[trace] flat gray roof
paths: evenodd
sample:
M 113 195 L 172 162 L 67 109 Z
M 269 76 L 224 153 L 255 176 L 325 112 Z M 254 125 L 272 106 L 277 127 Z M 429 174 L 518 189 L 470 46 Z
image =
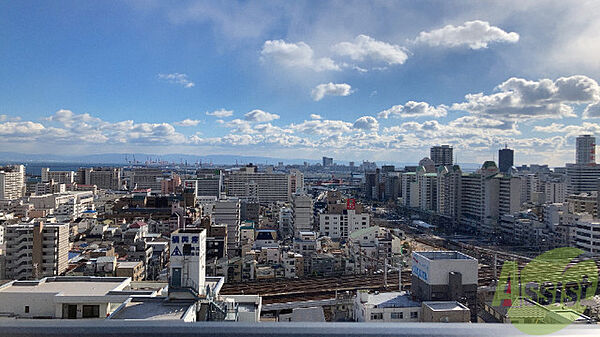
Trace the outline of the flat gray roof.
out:
M 424 301 L 423 304 L 431 308 L 431 309 L 435 311 L 440 310 L 440 311 L 457 310 L 469 310 L 468 308 L 461 304 L 455 301 Z
M 121 319 L 125 320 L 130 319 L 157 320 L 181 320 L 187 311 L 193 304 L 193 302 L 170 302 L 166 300 L 166 298 L 161 297 L 159 298 L 155 298 L 133 299 L 110 317 L 111 321 L 113 319 L 117 320 Z
M 422 305 L 418 302 L 412 301 L 410 296 L 405 292 L 382 292 L 384 293 L 374 294 L 370 293 L 368 298 L 367 305 L 372 305 L 377 308 L 394 308 L 415 307 L 419 307 Z
M 4 287 L 0 288 L 0 293 L 56 293 L 65 296 L 104 296 L 109 292 L 115 290 L 128 280 L 128 278 L 110 277 L 51 277 L 36 281 L 16 281 L 11 284 Z
M 413 252 L 413 254 L 416 254 L 431 260 L 475 260 L 474 258 L 465 254 L 455 251 L 420 251 L 418 252 Z

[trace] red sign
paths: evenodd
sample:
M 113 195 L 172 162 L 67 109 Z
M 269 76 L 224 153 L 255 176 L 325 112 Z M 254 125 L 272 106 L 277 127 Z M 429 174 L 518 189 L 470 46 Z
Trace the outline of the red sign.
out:
M 356 204 L 355 199 L 347 199 L 347 210 L 355 210 L 356 208 Z

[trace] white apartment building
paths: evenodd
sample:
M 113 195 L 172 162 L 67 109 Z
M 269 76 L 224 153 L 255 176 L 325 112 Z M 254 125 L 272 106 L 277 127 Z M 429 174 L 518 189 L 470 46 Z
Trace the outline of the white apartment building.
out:
M 591 220 L 581 220 L 577 222 L 576 228 L 576 232 L 575 241 L 576 247 L 590 253 L 600 253 L 600 221 L 596 220 Z
M 303 188 L 303 175 L 299 174 L 290 174 L 267 172 L 262 172 L 258 173 L 253 170 L 241 170 L 232 172 L 226 177 L 226 192 L 228 196 L 241 197 L 257 197 L 259 202 L 264 203 L 268 203 L 282 201 L 291 201 L 292 194 L 297 190 Z
M 84 191 L 74 192 L 70 191 L 70 192 L 31 196 L 29 198 L 29 202 L 34 205 L 34 209 L 39 210 L 53 210 L 55 215 L 62 221 L 73 220 L 82 216 L 85 211 L 94 209 L 94 195 L 92 191 Z
M 66 192 L 66 185 L 63 183 L 56 183 L 53 181 L 48 181 L 46 182 L 41 182 L 36 184 L 35 186 L 35 190 L 34 194 L 37 195 L 43 195 L 57 193 L 62 193 Z
M 567 194 L 567 187 L 565 182 L 561 181 L 546 181 L 544 184 L 544 194 L 546 203 L 561 203 L 565 202 Z
M 6 226 L 5 230 L 6 252 L 6 278 L 11 279 L 36 278 L 59 275 L 67 269 L 68 265 L 69 237 L 69 224 L 45 224 L 40 222 L 35 224 L 19 224 Z
M 25 167 L 22 165 L 10 165 L 8 166 L 0 167 L 0 200 L 6 199 L 7 200 L 11 200 L 18 199 L 24 196 L 25 186 Z
M 419 197 L 420 190 L 417 181 L 417 176 L 415 172 L 402 173 L 401 177 L 402 183 L 401 182 L 402 190 L 402 201 L 404 206 L 414 208 L 419 207 L 420 198 Z
M 437 177 L 438 181 L 437 184 L 438 188 L 437 197 L 437 211 L 438 213 L 451 219 L 455 219 L 459 217 L 460 203 L 460 187 L 462 172 L 458 165 L 452 166 L 443 166 L 438 171 Z
M 283 238 L 294 233 L 294 216 L 292 208 L 286 207 L 282 207 L 279 209 L 278 222 L 278 226 L 279 232 Z
M 231 198 L 221 199 L 216 202 L 212 213 L 215 224 L 223 224 L 227 225 L 227 254 L 231 257 L 239 255 L 238 253 L 240 246 L 240 237 L 241 215 L 240 208 L 241 204 L 239 198 Z
M 293 233 L 296 237 L 302 231 L 313 231 L 313 201 L 311 196 L 306 194 L 294 194 L 293 197 L 292 209 L 293 215 Z
M 48 168 L 41 168 L 41 178 L 42 182 L 48 182 L 52 180 L 56 183 L 61 184 L 66 184 L 70 185 L 74 183 L 75 179 L 75 171 L 52 171 Z
M 352 209 L 346 209 L 339 213 L 321 213 L 319 216 L 319 226 L 321 235 L 327 236 L 333 239 L 347 239 L 351 232 L 369 227 L 370 223 L 370 218 L 368 213 L 356 213 L 356 210 Z

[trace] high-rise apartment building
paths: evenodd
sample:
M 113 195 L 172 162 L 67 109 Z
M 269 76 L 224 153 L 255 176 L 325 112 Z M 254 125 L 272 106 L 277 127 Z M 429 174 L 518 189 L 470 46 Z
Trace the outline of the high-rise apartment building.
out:
M 241 207 L 240 199 L 231 197 L 227 199 L 220 199 L 215 203 L 214 210 L 212 215 L 215 223 L 221 225 L 227 225 L 227 253 L 229 257 L 233 257 L 239 255 L 238 253 L 240 246 Z
M 248 198 L 255 197 L 262 203 L 268 203 L 282 201 L 290 201 L 293 193 L 292 186 L 296 187 L 297 190 L 303 188 L 303 176 L 296 174 L 289 174 L 269 172 L 256 172 L 253 170 L 241 170 L 230 173 L 226 178 L 226 192 L 227 196 Z
M 598 191 L 598 179 L 600 179 L 600 165 L 597 165 L 595 161 L 595 137 L 588 135 L 583 135 L 576 138 L 576 164 L 566 164 L 567 188 L 567 194 L 576 194 L 586 192 Z
M 430 158 L 435 164 L 435 166 L 442 166 L 453 165 L 453 148 L 448 145 L 443 145 L 439 146 L 435 146 L 430 148 Z
M 75 180 L 75 171 L 52 171 L 48 168 L 41 168 L 41 178 L 42 182 L 47 182 L 52 181 L 59 184 L 66 184 L 71 185 Z
M 311 195 L 301 194 L 295 194 L 293 197 L 293 205 L 292 209 L 293 215 L 293 221 L 294 235 L 298 236 L 301 231 L 313 231 L 313 201 Z
M 333 158 L 329 157 L 322 156 L 322 166 L 325 167 L 333 166 Z
M 507 173 L 514 165 L 514 150 L 506 147 L 504 149 L 500 149 L 499 152 L 499 168 L 500 172 L 505 173 Z
M 600 178 L 600 165 L 594 164 L 574 164 L 566 163 L 567 187 L 567 194 L 576 194 L 586 192 L 598 191 L 598 182 Z
M 576 164 L 596 164 L 595 155 L 595 137 L 588 135 L 581 135 L 576 138 Z
M 0 167 L 0 200 L 11 200 L 18 199 L 24 196 L 25 190 L 25 167 L 22 165 L 10 165 L 8 166 Z
M 6 252 L 6 277 L 10 279 L 16 279 L 31 278 L 38 279 L 47 276 L 61 275 L 68 267 L 69 235 L 69 224 L 44 224 L 42 221 L 34 224 L 19 224 L 6 226 L 5 230 Z
M 122 172 L 121 168 L 107 167 L 97 167 L 93 168 L 82 168 L 77 171 L 77 177 L 76 181 L 78 184 L 89 185 L 95 185 L 99 188 L 104 189 L 118 190 L 121 188 L 121 184 Z
M 130 173 L 130 188 L 135 189 L 150 189 L 154 191 L 161 191 L 161 181 L 168 177 L 163 173 L 162 169 L 156 168 L 133 168 Z

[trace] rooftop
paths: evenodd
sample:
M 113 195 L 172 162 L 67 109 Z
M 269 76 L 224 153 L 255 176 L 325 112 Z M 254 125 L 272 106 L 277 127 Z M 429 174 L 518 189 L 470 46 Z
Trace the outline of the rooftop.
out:
M 460 310 L 469 310 L 467 307 L 458 302 L 454 301 L 424 301 L 423 304 L 427 306 L 433 310 L 434 311 L 439 311 Z
M 405 292 L 383 292 L 381 293 L 372 293 L 368 294 L 368 299 L 365 305 L 371 305 L 377 308 L 396 308 L 415 307 L 419 307 L 422 305 L 418 302 L 412 301 L 410 295 Z
M 465 254 L 459 252 L 453 251 L 422 251 L 420 252 L 414 252 L 413 254 L 419 255 L 427 259 L 432 260 L 475 260 L 475 259 Z
M 175 302 L 166 300 L 164 297 L 153 297 L 149 298 L 133 298 L 125 303 L 109 317 L 109 319 L 122 320 L 134 320 L 138 319 L 149 320 L 181 320 L 194 304 L 192 301 L 186 302 Z
M 120 290 L 130 283 L 130 279 L 123 277 L 63 277 L 59 276 L 57 277 L 49 277 L 36 281 L 15 281 L 0 288 L 0 292 L 9 293 L 55 293 L 61 296 L 104 296 L 109 292 L 115 290 Z

